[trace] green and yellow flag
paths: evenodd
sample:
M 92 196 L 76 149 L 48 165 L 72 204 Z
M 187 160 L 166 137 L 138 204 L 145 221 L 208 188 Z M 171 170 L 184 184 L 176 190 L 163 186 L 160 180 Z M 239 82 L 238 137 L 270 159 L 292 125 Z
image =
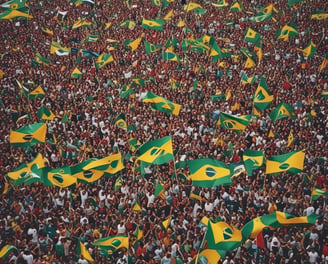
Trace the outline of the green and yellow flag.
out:
M 9 172 L 8 171 L 7 176 L 13 180 L 17 180 L 17 179 L 25 177 L 27 173 L 31 173 L 32 171 L 32 167 L 37 169 L 42 168 L 46 166 L 46 160 L 42 155 L 41 153 L 38 153 L 36 157 L 32 160 L 30 162 L 21 164 L 21 165 L 11 172 Z
M 96 181 L 101 178 L 104 174 L 104 171 L 99 170 L 95 169 L 83 170 L 84 166 L 85 167 L 92 162 L 96 160 L 97 159 L 89 159 L 89 160 L 79 163 L 71 167 L 71 175 L 76 178 L 78 182 L 87 183 L 92 183 Z
M 130 20 L 125 20 L 124 22 L 120 23 L 120 27 L 126 27 L 131 30 L 133 30 L 136 24 L 134 21 Z
M 120 175 L 116 180 L 114 185 L 114 189 L 115 193 L 120 187 L 121 189 L 122 183 L 122 179 Z
M 130 138 L 128 142 L 129 144 L 129 149 L 133 152 L 135 152 L 140 145 L 141 145 L 140 141 L 136 138 Z
M 235 2 L 235 4 L 234 2 L 230 8 L 230 12 L 241 12 L 243 8 L 243 7 L 239 2 Z
M 72 73 L 71 76 L 73 78 L 77 79 L 81 78 L 82 74 L 82 72 L 77 68 L 75 68 Z
M 36 53 L 35 57 L 35 61 L 40 64 L 46 65 L 48 66 L 50 64 L 51 60 L 47 58 L 44 57 L 38 53 Z
M 167 21 L 171 20 L 174 15 L 174 12 L 172 8 L 163 18 L 166 22 Z
M 327 189 L 325 189 L 313 188 L 311 194 L 312 200 L 316 200 L 320 198 L 322 196 L 326 198 L 328 198 L 328 193 Z
M 134 235 L 137 239 L 137 241 L 143 238 L 143 230 L 140 229 L 139 224 L 133 234 L 133 237 Z
M 11 245 L 5 245 L 0 251 L 0 259 L 5 258 L 10 254 L 12 250 L 17 250 L 17 248 L 15 246 Z
M 86 27 L 90 28 L 92 23 L 84 19 L 80 19 L 76 21 L 75 21 L 72 27 L 72 29 L 75 29 L 81 27 Z
M 328 66 L 328 59 L 327 58 L 323 58 L 323 60 L 319 67 L 318 68 L 319 73 L 323 70 Z
M 201 187 L 207 188 L 220 185 L 224 185 L 231 184 L 231 171 L 229 167 L 224 163 L 220 161 L 212 159 L 206 158 L 204 159 L 199 159 L 188 161 L 188 165 L 190 170 L 190 174 L 188 178 L 192 180 L 193 185 Z
M 136 199 L 133 204 L 132 210 L 136 212 L 140 212 L 142 209 L 138 201 Z
M 174 159 L 173 153 L 172 140 L 171 136 L 167 136 L 156 140 L 147 142 L 142 145 L 139 150 L 140 155 L 137 157 L 136 161 L 140 160 L 146 162 L 150 164 L 154 164 L 159 165 L 163 164 L 169 161 Z
M 313 43 L 311 39 L 311 42 L 310 40 L 306 48 L 302 49 L 299 50 L 302 51 L 303 55 L 303 56 L 311 58 L 309 57 L 313 57 L 316 50 L 316 44 Z
M 107 250 L 110 254 L 114 252 L 116 250 L 122 248 L 129 248 L 129 237 L 126 235 L 115 235 L 117 236 L 112 236 L 99 239 L 94 242 L 93 245 L 99 247 L 104 250 Z
M 112 154 L 106 157 L 96 160 L 92 161 L 82 168 L 85 171 L 91 170 L 91 169 L 105 172 L 110 174 L 114 174 L 124 169 L 124 165 L 122 161 L 122 154 L 120 153 L 115 153 L 117 154 Z
M 134 40 L 128 39 L 123 42 L 123 46 L 124 45 L 130 49 L 132 51 L 136 50 L 139 46 L 142 40 L 142 37 L 139 37 Z
M 287 147 L 291 146 L 294 141 L 293 129 L 291 129 L 289 135 L 288 136 L 287 143 Z
M 47 106 L 42 105 L 39 110 L 38 109 L 37 116 L 42 120 L 54 120 L 54 119 L 56 116 L 53 112 L 46 107 Z
M 261 77 L 260 82 L 255 92 L 254 99 L 253 103 L 256 108 L 262 111 L 264 111 L 270 105 L 273 100 L 273 96 L 269 91 L 264 77 Z
M 161 45 L 157 45 L 150 43 L 146 41 L 144 41 L 145 49 L 147 54 L 151 54 L 153 52 L 159 51 L 161 49 Z
M 32 146 L 39 143 L 44 143 L 45 141 L 47 129 L 47 124 L 45 123 L 34 123 L 34 124 L 22 127 L 17 130 L 13 131 L 10 132 L 10 143 L 12 146 L 19 147 L 23 147 Z
M 174 103 L 164 98 L 153 93 L 148 91 L 146 95 L 142 100 L 145 103 L 151 103 L 151 106 L 152 108 L 162 112 L 172 114 L 177 116 L 180 113 L 181 105 Z
M 228 251 L 232 251 L 236 248 L 240 246 L 242 242 L 242 234 L 240 230 L 222 221 L 214 223 L 210 219 L 208 223 L 208 228 L 206 233 L 205 235 L 205 239 L 209 248 L 212 249 Z
M 261 35 L 257 32 L 251 28 L 249 27 L 246 32 L 245 35 L 245 39 L 244 37 L 245 42 L 247 42 L 256 43 L 260 41 L 261 37 Z
M 273 174 L 283 172 L 288 172 L 294 174 L 303 171 L 305 155 L 305 151 L 294 151 L 285 154 L 274 156 L 272 156 L 267 159 L 266 170 L 266 174 Z
M 194 262 L 191 262 L 191 264 L 194 263 L 194 264 L 205 263 L 219 263 L 220 259 L 225 257 L 225 253 L 226 252 L 215 249 L 206 248 L 206 249 L 201 250 L 199 254 L 197 255 L 196 256 Z
M 127 129 L 127 125 L 125 117 L 125 114 L 124 113 L 120 113 L 115 120 L 114 123 L 117 127 L 124 129 Z
M 54 169 L 48 172 L 47 176 L 47 180 L 51 183 L 51 185 L 60 187 L 61 188 L 65 188 L 70 186 L 76 183 L 77 179 L 77 178 L 72 176 L 71 173 L 71 169 L 69 166 L 65 166 L 63 167 Z
M 222 8 L 228 6 L 228 4 L 226 0 L 222 0 L 217 3 L 210 3 L 215 7 Z
M 58 43 L 54 41 L 51 42 L 50 50 L 50 54 L 55 54 L 61 56 L 67 55 L 66 56 L 70 54 L 70 48 L 64 47 L 63 47 Z
M 148 29 L 152 29 L 161 31 L 163 30 L 164 20 L 162 19 L 147 19 L 143 18 L 142 21 L 142 28 Z
M 155 198 L 158 197 L 164 200 L 166 199 L 165 192 L 165 188 L 163 184 L 159 183 L 157 183 L 155 187 L 154 194 Z
M 278 39 L 282 39 L 284 41 L 289 41 L 289 38 L 294 36 L 298 36 L 299 34 L 298 30 L 296 26 L 296 25 L 292 24 L 287 24 L 282 27 L 281 29 L 277 31 L 276 35 Z
M 41 86 L 40 84 L 39 86 L 38 86 L 28 94 L 28 98 L 31 100 L 34 100 L 36 98 L 42 98 L 40 99 L 44 98 L 45 94 L 45 93 L 42 87 Z
M 14 20 L 20 18 L 28 19 L 32 19 L 34 17 L 28 13 L 25 13 L 22 8 L 22 10 L 12 9 L 8 9 L 1 13 L 0 16 L 0 20 Z M 26 11 L 30 12 L 29 11 L 28 8 Z
M 112 55 L 110 54 L 102 54 L 97 58 L 96 63 L 96 67 L 99 69 L 110 63 L 114 61 L 114 59 Z
M 165 61 L 172 61 L 179 62 L 180 60 L 179 56 L 173 52 L 169 51 L 164 51 L 166 52 L 161 53 L 161 58 Z
M 84 256 L 82 257 L 90 263 L 93 263 L 94 261 L 94 260 L 90 254 L 90 253 L 83 243 L 79 240 L 79 243 L 77 247 L 78 251 L 78 255 Z
M 248 175 L 252 175 L 252 173 L 253 169 L 257 168 L 263 165 L 263 164 L 265 160 L 265 156 L 263 151 L 259 151 L 250 149 L 246 149 L 244 152 L 243 156 L 243 160 L 245 165 L 245 169 L 246 169 Z
M 314 12 L 311 14 L 311 19 L 316 20 L 324 20 L 328 18 L 328 12 L 327 12 L 323 10 L 319 10 Z
M 249 76 L 245 73 L 242 78 L 241 81 L 241 83 L 242 85 L 251 84 L 254 82 L 255 78 L 255 76 L 247 77 Z
M 223 128 L 229 129 L 231 130 L 235 130 L 239 132 L 245 130 L 251 119 L 251 115 L 237 116 L 232 115 L 222 112 L 219 115 L 218 122 L 217 120 L 217 125 Z
M 269 228 L 274 229 L 286 226 L 301 224 L 309 224 L 314 225 L 316 220 L 319 216 L 314 214 L 308 216 L 304 216 L 298 217 L 285 213 L 278 211 L 276 211 L 270 214 L 258 217 L 250 221 L 243 227 L 241 231 L 243 239 L 243 242 L 249 238 L 254 240 L 261 231 L 265 228 Z
M 273 4 L 269 4 L 268 6 L 260 10 L 259 13 L 254 16 L 248 19 L 253 22 L 260 22 L 265 21 L 271 19 L 273 15 L 273 10 L 274 12 L 278 12 L 278 11 L 274 6 Z
M 269 116 L 274 123 L 277 120 L 285 118 L 289 118 L 288 117 L 293 119 L 294 117 L 294 111 L 292 106 L 286 103 L 280 103 L 275 109 L 270 112 Z
M 170 216 L 167 218 L 163 221 L 162 220 L 161 226 L 165 229 L 167 230 L 170 224 L 171 220 L 171 216 Z
M 13 0 L 6 2 L 0 5 L 0 7 L 7 9 L 23 9 L 28 7 L 28 3 L 27 5 L 26 0 Z
M 184 7 L 184 10 L 188 12 L 198 8 L 202 8 L 202 6 L 200 4 L 189 1 L 188 4 L 187 3 Z

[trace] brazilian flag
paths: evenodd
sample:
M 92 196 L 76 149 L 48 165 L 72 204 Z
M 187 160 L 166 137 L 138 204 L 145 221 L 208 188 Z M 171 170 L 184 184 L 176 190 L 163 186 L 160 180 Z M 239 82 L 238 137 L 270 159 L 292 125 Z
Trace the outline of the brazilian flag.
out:
M 42 87 L 41 86 L 40 84 L 39 86 L 38 86 L 33 90 L 30 92 L 29 91 L 28 97 L 31 101 L 32 100 L 36 98 L 42 98 L 40 99 L 44 98 L 45 94 L 45 93 Z
M 269 91 L 266 83 L 265 78 L 261 77 L 260 82 L 258 86 L 256 92 L 255 90 L 254 100 L 253 102 L 255 107 L 260 110 L 263 111 L 270 105 L 273 100 L 273 96 Z
M 166 99 L 151 92 L 147 92 L 146 96 L 141 100 L 145 103 L 149 103 L 153 104 L 151 106 L 152 108 L 160 111 L 165 113 L 169 113 L 177 116 L 180 113 L 181 105 L 174 103 Z
M 191 178 L 193 185 L 201 187 L 207 188 L 220 185 L 224 185 L 231 184 L 231 169 L 224 163 L 220 161 L 212 159 L 206 158 L 204 159 L 199 159 L 188 161 L 188 165 L 190 170 L 189 180 Z
M 152 29 L 161 31 L 163 30 L 164 20 L 162 19 L 147 19 L 143 18 L 142 21 L 142 27 L 146 29 Z
M 270 112 L 269 116 L 274 123 L 277 120 L 290 117 L 290 118 L 294 119 L 294 117 L 295 117 L 293 112 L 294 112 L 293 108 L 294 107 L 289 104 L 285 103 L 280 103 L 275 109 Z
M 15 131 L 11 131 L 9 139 L 10 139 L 10 143 L 12 146 L 19 147 L 23 147 L 32 146 L 39 143 L 44 143 L 45 141 L 47 129 L 47 124 L 45 123 L 35 123 L 33 124 L 22 127 Z
M 127 125 L 125 117 L 125 114 L 124 113 L 120 113 L 115 120 L 115 122 L 114 122 L 116 126 L 123 129 L 127 129 Z
M 124 169 L 124 165 L 122 161 L 122 154 L 120 153 L 115 153 L 117 154 L 112 154 L 103 158 L 95 160 L 92 161 L 83 167 L 83 170 L 90 170 L 92 169 L 105 172 L 110 174 L 114 174 Z
M 155 140 L 147 142 L 140 147 L 139 151 L 140 155 L 137 157 L 136 161 L 140 160 L 150 164 L 153 164 L 160 165 L 174 159 L 173 153 L 172 140 L 171 136 L 167 136 L 162 138 Z
M 77 178 L 72 176 L 71 172 L 71 168 L 69 166 L 65 166 L 63 167 L 54 169 L 48 172 L 47 177 L 48 182 L 49 180 L 50 185 L 57 186 L 61 188 L 65 188 L 70 186 L 76 183 L 77 179 Z
M 0 259 L 2 259 L 8 257 L 8 256 L 13 250 L 17 250 L 17 248 L 15 246 L 11 245 L 5 245 L 0 251 Z
M 267 159 L 266 170 L 266 174 L 274 174 L 284 172 L 288 172 L 294 174 L 303 171 L 304 166 L 305 152 L 303 151 L 295 151 L 284 154 L 275 156 L 272 156 Z
M 145 41 L 144 42 L 145 50 L 147 54 L 151 54 L 153 52 L 159 51 L 161 49 L 161 45 L 152 44 L 152 43 Z
M 71 175 L 76 178 L 78 182 L 87 183 L 92 183 L 96 181 L 104 175 L 104 171 L 93 169 L 83 170 L 85 169 L 82 169 L 95 160 L 98 160 L 93 158 L 94 159 L 90 159 L 77 164 L 71 167 Z
M 116 250 L 122 248 L 129 248 L 129 237 L 126 235 L 115 235 L 117 236 L 113 236 L 102 238 L 97 240 L 92 244 L 95 246 L 100 247 L 100 249 L 105 250 L 109 253 L 107 254 L 111 254 Z
M 56 116 L 53 112 L 43 105 L 42 105 L 39 110 L 38 109 L 37 116 L 42 120 L 54 120 L 54 119 Z
M 245 165 L 245 169 L 246 169 L 248 175 L 250 175 L 252 174 L 252 170 L 261 166 L 262 166 L 265 160 L 265 156 L 263 151 L 259 151 L 250 149 L 246 149 L 244 152 L 243 156 L 243 160 Z
M 102 54 L 97 58 L 96 63 L 96 67 L 99 69 L 110 63 L 114 61 L 114 59 L 112 55 L 110 54 Z
M 240 116 L 236 116 L 221 112 L 219 115 L 218 122 L 217 120 L 217 125 L 223 128 L 225 128 L 231 130 L 235 130 L 238 132 L 245 130 L 251 119 L 251 117 L 250 115 Z

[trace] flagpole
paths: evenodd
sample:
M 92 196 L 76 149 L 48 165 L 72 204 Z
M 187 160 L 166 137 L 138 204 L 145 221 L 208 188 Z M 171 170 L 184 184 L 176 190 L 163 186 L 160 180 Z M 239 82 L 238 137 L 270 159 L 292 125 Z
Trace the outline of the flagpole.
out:
M 202 241 L 198 250 L 198 252 L 196 256 L 195 263 L 196 264 L 197 264 L 199 255 L 202 247 L 203 247 L 203 245 L 205 241 L 207 230 L 206 231 L 204 234 Z

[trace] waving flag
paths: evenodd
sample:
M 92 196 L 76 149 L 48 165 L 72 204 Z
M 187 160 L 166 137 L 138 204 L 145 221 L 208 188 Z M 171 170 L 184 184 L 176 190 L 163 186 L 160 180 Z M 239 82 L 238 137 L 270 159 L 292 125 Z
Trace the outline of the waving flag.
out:
M 161 45 L 158 45 L 152 44 L 146 41 L 144 41 L 145 49 L 147 54 L 151 54 L 153 52 L 159 51 L 161 49 Z
M 174 61 L 179 62 L 180 60 L 179 56 L 173 52 L 165 51 L 167 52 L 163 52 L 161 55 L 161 58 L 165 61 Z
M 34 123 L 34 124 L 22 127 L 15 131 L 11 131 L 10 134 L 10 144 L 16 147 L 23 147 L 32 146 L 39 143 L 44 143 L 45 141 L 47 129 L 47 124 L 45 123 Z
M 244 151 L 243 158 L 243 159 L 247 173 L 248 175 L 252 175 L 252 170 L 261 166 L 262 166 L 265 160 L 265 156 L 263 151 L 251 150 L 252 149 L 247 149 Z
M 61 188 L 65 188 L 70 186 L 76 183 L 77 179 L 77 178 L 72 176 L 71 173 L 71 169 L 69 166 L 65 166 L 63 167 L 54 169 L 48 172 L 47 176 L 47 180 L 51 183 L 51 185 L 60 187 Z
M 114 122 L 116 126 L 123 129 L 127 129 L 127 125 L 125 117 L 125 114 L 124 113 L 120 113 L 117 117 Z
M 303 151 L 295 151 L 284 154 L 275 156 L 272 156 L 267 159 L 266 170 L 266 174 L 273 174 L 283 172 L 288 172 L 294 174 L 303 171 L 304 166 L 305 152 Z
M 90 254 L 88 250 L 83 243 L 82 243 L 79 239 L 77 248 L 78 252 L 77 254 L 83 256 L 83 258 L 89 262 L 89 263 L 93 263 L 94 261 L 94 260 Z
M 161 31 L 163 30 L 164 20 L 162 19 L 147 19 L 143 18 L 142 21 L 142 27 L 146 29 L 152 29 Z
M 311 193 L 312 200 L 316 200 L 320 198 L 322 196 L 326 198 L 328 198 L 328 191 L 325 189 L 313 188 L 312 192 Z
M 251 117 L 250 115 L 244 116 L 236 116 L 221 112 L 219 115 L 218 122 L 217 120 L 217 125 L 223 128 L 229 129 L 232 130 L 241 131 L 245 130 L 247 126 L 251 119 Z
M 38 109 L 37 116 L 42 120 L 54 120 L 54 119 L 56 116 L 53 112 L 43 105 L 42 105 L 39 110 Z
M 124 169 L 124 165 L 122 161 L 122 154 L 120 153 L 115 153 L 117 154 L 112 154 L 106 157 L 96 160 L 92 161 L 85 166 L 84 165 L 83 170 L 90 170 L 92 169 L 102 171 L 107 173 L 114 174 Z
M 114 59 L 112 55 L 110 54 L 102 54 L 97 58 L 96 63 L 96 67 L 99 69 L 110 63 L 114 61 Z
M 129 248 L 129 237 L 125 235 L 115 235 L 117 236 L 112 236 L 99 239 L 94 242 L 93 245 L 99 247 L 104 250 L 110 251 L 111 253 L 118 249 L 123 248 Z
M 319 10 L 314 12 L 311 14 L 311 19 L 316 20 L 324 20 L 328 18 L 328 12 L 327 12 L 323 10 Z
M 26 0 L 13 0 L 6 2 L 0 5 L 3 8 L 7 8 L 12 10 L 15 9 L 20 9 L 28 7 L 28 3 L 27 5 Z
M 226 0 L 222 0 L 217 3 L 211 3 L 212 5 L 216 7 L 221 8 L 228 6 L 228 4 Z
M 1 13 L 0 16 L 0 20 L 9 20 L 21 18 L 27 19 L 31 19 L 34 17 L 28 13 L 26 13 L 22 10 L 12 9 L 8 9 L 4 11 L 6 12 Z M 25 11 L 29 11 L 28 9 Z
M 50 54 L 55 54 L 59 56 L 63 56 L 67 55 L 66 56 L 70 54 L 70 48 L 63 47 L 58 43 L 54 41 L 51 42 L 50 50 Z
M 134 40 L 128 39 L 123 42 L 123 46 L 124 45 L 129 49 L 132 51 L 136 50 L 139 46 L 142 40 L 142 37 L 140 37 Z
M 273 96 L 269 91 L 266 83 L 265 78 L 261 77 L 260 82 L 258 86 L 256 92 L 255 90 L 254 100 L 253 102 L 255 107 L 260 110 L 263 111 L 270 105 L 273 100 Z
M 261 35 L 251 28 L 249 27 L 246 32 L 245 37 L 244 41 L 245 40 L 247 42 L 255 43 L 259 42 L 259 41 L 261 37 Z
M 175 115 L 179 115 L 180 109 L 181 109 L 181 105 L 174 103 L 166 99 L 151 92 L 147 92 L 146 96 L 141 100 L 145 103 L 151 103 L 153 108 L 160 111 L 165 113 L 169 113 Z
M 40 84 L 39 86 L 38 86 L 28 94 L 28 98 L 31 100 L 34 100 L 36 98 L 42 98 L 40 99 L 44 98 L 45 94 L 45 93 L 42 87 L 41 86 Z
M 229 167 L 224 163 L 217 160 L 211 159 L 199 159 L 188 161 L 190 172 L 189 179 L 192 179 L 193 185 L 201 187 L 207 187 L 205 188 L 221 185 L 231 184 L 231 171 Z
M 280 103 L 275 109 L 271 111 L 269 115 L 272 121 L 274 122 L 277 120 L 290 117 L 290 118 L 294 118 L 294 111 L 292 106 L 286 103 Z
M 282 27 L 281 29 L 277 31 L 276 35 L 278 39 L 282 39 L 284 41 L 289 41 L 289 38 L 294 36 L 298 36 L 299 34 L 298 30 L 296 26 L 296 25 L 292 24 L 287 24 Z
M 5 245 L 0 251 L 0 259 L 5 258 L 10 254 L 12 250 L 17 250 L 17 248 L 15 246 L 11 245 Z
M 104 174 L 104 171 L 102 170 L 92 169 L 84 170 L 83 168 L 85 167 L 92 162 L 98 159 L 89 159 L 89 160 L 79 163 L 71 167 L 71 175 L 76 178 L 78 182 L 87 183 L 92 183 L 96 181 L 101 178 Z
M 310 40 L 306 48 L 302 49 L 299 49 L 302 51 L 303 55 L 303 56 L 311 58 L 312 57 L 313 57 L 316 50 L 316 44 L 313 43 L 311 39 L 311 42 Z
M 174 159 L 173 152 L 172 140 L 171 136 L 167 136 L 156 140 L 147 142 L 142 145 L 139 150 L 140 155 L 137 157 L 136 161 L 140 160 L 146 162 L 150 164 L 153 164 L 160 165 Z

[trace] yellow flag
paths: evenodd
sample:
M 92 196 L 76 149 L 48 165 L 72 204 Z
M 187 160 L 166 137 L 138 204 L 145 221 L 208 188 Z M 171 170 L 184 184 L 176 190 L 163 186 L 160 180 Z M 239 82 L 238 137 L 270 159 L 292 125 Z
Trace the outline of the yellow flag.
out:
M 291 145 L 293 142 L 294 141 L 293 130 L 291 129 L 289 134 L 288 139 L 287 147 L 291 146 Z

